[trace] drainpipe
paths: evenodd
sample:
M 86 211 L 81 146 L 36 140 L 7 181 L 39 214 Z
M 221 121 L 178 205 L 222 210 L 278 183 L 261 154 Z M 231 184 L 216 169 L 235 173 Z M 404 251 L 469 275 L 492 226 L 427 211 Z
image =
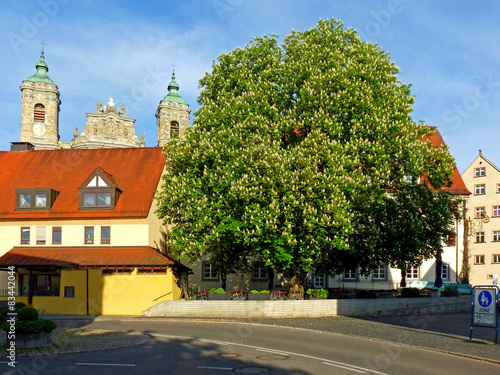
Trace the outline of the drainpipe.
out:
M 89 281 L 88 272 L 88 268 L 86 268 L 86 312 L 88 316 L 89 314 Z

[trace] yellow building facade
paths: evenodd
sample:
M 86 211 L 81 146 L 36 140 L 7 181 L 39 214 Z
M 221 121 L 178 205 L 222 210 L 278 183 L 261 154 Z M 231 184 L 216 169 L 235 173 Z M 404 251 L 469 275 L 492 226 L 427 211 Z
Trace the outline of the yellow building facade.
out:
M 500 170 L 480 152 L 478 156 L 462 174 L 463 179 L 468 188 L 472 193 L 468 201 L 468 207 L 466 216 L 469 254 L 470 282 L 474 285 L 485 285 L 498 284 L 498 278 L 500 274 Z

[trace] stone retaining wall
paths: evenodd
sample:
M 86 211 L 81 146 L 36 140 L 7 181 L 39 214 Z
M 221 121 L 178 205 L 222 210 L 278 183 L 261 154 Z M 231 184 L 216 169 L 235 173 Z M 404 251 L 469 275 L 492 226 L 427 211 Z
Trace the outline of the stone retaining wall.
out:
M 342 315 L 347 316 L 362 315 L 366 314 L 375 315 L 444 312 L 471 311 L 471 296 L 466 296 L 443 298 L 439 297 L 419 298 L 391 298 L 369 299 L 344 299 L 277 301 L 186 301 L 164 301 L 144 311 L 143 316 L 196 317 L 298 317 L 302 316 L 313 317 Z

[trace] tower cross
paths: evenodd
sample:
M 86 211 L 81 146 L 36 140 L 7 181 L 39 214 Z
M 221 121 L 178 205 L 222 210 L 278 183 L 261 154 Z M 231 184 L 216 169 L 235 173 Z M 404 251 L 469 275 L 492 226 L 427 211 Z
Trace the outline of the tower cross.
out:
M 173 66 L 173 73 L 175 73 L 175 68 L 176 64 L 174 63 L 170 64 Z
M 43 40 L 39 43 L 42 44 L 42 50 L 45 48 L 43 47 L 47 44 L 43 41 L 45 40 Z

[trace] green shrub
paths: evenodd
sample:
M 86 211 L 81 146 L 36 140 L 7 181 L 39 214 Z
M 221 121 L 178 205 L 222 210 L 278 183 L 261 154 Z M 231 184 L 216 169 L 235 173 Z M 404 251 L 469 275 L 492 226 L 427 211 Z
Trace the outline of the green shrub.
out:
M 456 285 L 448 284 L 444 286 L 444 291 L 456 291 L 458 290 L 458 286 Z
M 17 313 L 17 320 L 22 321 L 34 321 L 38 320 L 39 315 L 37 310 L 35 308 L 31 307 L 22 307 Z
M 264 290 L 260 291 L 260 294 L 270 294 L 270 291 L 268 290 Z
M 48 319 L 41 319 L 43 320 L 29 321 L 25 321 L 15 320 L 15 333 L 38 333 L 42 331 L 50 332 L 57 328 L 57 323 L 52 320 Z M 11 326 L 9 322 L 8 322 L 1 325 L 0 328 L 1 329 L 8 332 Z
M 326 299 L 328 296 L 328 291 L 324 289 L 308 289 L 307 292 L 307 294 L 313 297 L 324 299 Z
M 255 290 L 253 290 L 249 292 L 251 293 L 249 294 L 259 294 L 259 291 Z
M 27 306 L 26 305 L 26 304 L 22 302 L 16 302 L 14 306 L 14 308 L 16 312 L 22 308 Z
M 222 288 L 212 288 L 209 292 L 209 294 L 224 294 L 226 293 L 224 289 Z

